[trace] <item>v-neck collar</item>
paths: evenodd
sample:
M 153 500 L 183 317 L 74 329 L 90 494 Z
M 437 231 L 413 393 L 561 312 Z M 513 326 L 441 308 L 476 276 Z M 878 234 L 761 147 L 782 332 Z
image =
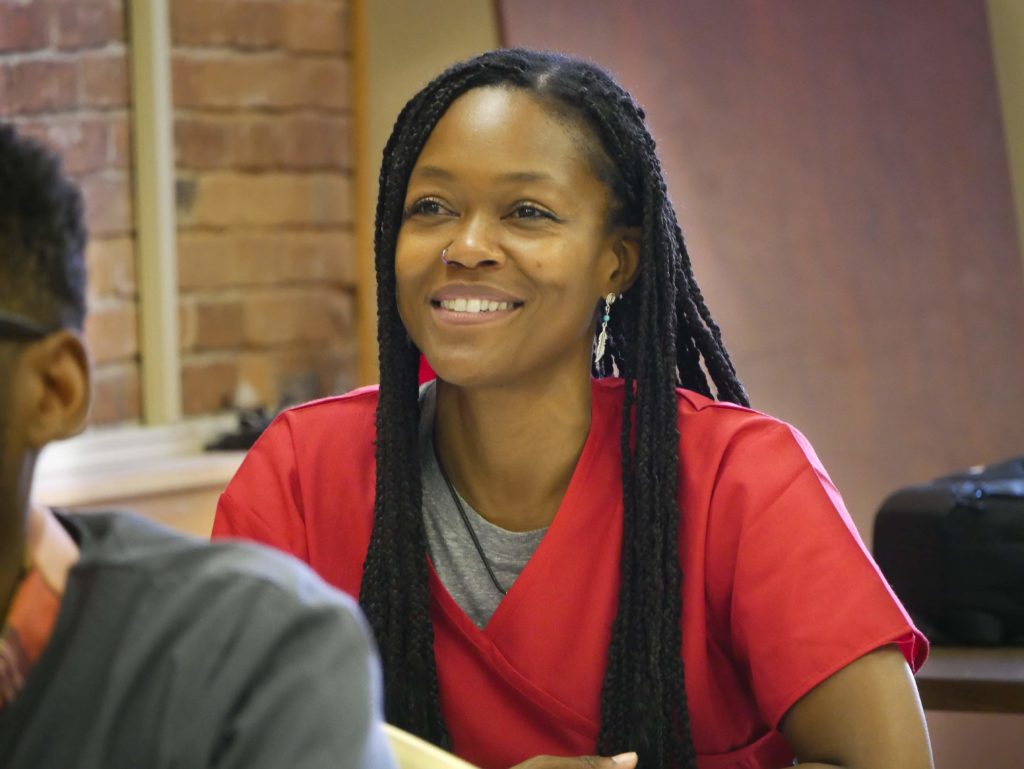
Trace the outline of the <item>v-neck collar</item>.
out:
M 618 567 L 622 540 L 621 461 L 619 439 L 622 383 L 596 381 L 593 388 L 590 431 L 558 511 L 534 554 L 484 627 L 479 629 L 449 594 L 431 564 L 428 570 L 442 703 L 450 719 L 454 744 L 474 755 L 481 735 L 490 734 L 479 708 L 512 707 L 523 723 L 544 722 L 547 735 L 560 734 L 558 744 L 583 751 L 592 750 L 600 720 L 600 694 L 621 581 Z
M 587 437 L 566 491 L 555 515 L 536 549 L 483 628 L 479 628 L 462 609 L 448 591 L 431 563 L 430 568 L 431 580 L 437 599 L 464 632 L 481 634 L 493 640 L 499 638 L 510 626 L 520 621 L 518 606 L 531 603 L 539 585 L 550 577 L 551 565 L 558 561 L 567 545 L 574 549 L 585 539 L 588 526 L 587 516 L 579 501 L 590 485 L 589 481 L 595 461 L 610 439 L 618 446 L 618 437 L 613 419 L 607 417 L 615 412 L 604 407 L 604 400 L 611 395 L 610 388 L 601 386 L 601 380 L 594 380 L 592 385 L 591 418 Z

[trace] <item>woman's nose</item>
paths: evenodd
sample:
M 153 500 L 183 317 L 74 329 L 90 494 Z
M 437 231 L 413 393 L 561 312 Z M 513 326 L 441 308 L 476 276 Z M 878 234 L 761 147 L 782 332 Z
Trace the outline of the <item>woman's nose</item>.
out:
M 496 240 L 492 226 L 481 217 L 475 217 L 465 221 L 457 235 L 442 252 L 442 261 L 448 266 L 460 266 L 468 269 L 498 265 L 504 261 L 502 252 Z

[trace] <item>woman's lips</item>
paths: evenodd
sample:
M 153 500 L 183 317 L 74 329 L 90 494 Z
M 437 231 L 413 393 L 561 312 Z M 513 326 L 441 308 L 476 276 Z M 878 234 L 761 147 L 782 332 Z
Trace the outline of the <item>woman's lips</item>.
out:
M 493 286 L 478 284 L 452 283 L 442 287 L 430 296 L 431 304 L 438 304 L 451 300 L 464 299 L 468 301 L 474 299 L 482 301 L 516 304 L 523 304 L 523 299 Z
M 450 284 L 436 292 L 429 298 L 434 314 L 442 322 L 456 324 L 476 324 L 492 322 L 509 317 L 525 303 L 521 299 L 494 287 L 477 285 Z
M 518 310 L 521 304 L 483 300 L 477 298 L 469 299 L 460 299 L 431 302 L 433 314 L 442 322 L 462 325 L 487 323 L 497 321 L 508 317 Z

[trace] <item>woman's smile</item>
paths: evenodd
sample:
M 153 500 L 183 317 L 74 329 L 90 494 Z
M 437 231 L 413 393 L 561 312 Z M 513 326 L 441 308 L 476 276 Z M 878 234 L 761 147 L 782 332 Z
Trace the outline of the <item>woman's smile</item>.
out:
M 473 325 L 490 324 L 507 319 L 516 311 L 517 307 L 505 303 L 487 302 L 474 299 L 469 300 L 461 299 L 433 305 L 435 317 L 439 323 L 457 325 Z
M 438 323 L 460 325 L 475 325 L 493 323 L 508 318 L 524 305 L 524 301 L 516 296 L 496 288 L 488 286 L 476 285 L 451 284 L 445 286 L 433 294 L 429 301 L 434 311 L 434 317 Z

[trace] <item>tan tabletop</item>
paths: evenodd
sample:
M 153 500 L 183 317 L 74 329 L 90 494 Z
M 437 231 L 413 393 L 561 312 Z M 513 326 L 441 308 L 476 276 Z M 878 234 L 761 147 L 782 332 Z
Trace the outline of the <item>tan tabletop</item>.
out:
M 929 658 L 916 677 L 924 708 L 932 710 L 1007 713 L 1024 713 L 1024 647 L 973 648 L 965 647 L 932 647 Z

